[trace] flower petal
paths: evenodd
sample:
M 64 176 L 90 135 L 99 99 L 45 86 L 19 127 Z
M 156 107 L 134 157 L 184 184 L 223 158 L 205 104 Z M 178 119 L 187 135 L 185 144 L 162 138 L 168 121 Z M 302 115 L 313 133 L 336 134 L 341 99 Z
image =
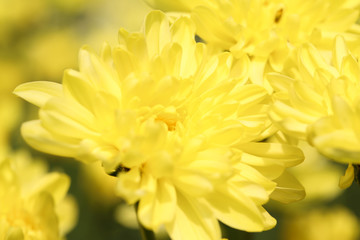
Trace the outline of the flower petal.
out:
M 17 87 L 14 91 L 16 95 L 37 106 L 40 107 L 44 106 L 44 105 L 50 98 L 54 97 L 58 97 L 62 96 L 62 85 L 58 83 L 52 82 L 39 81 L 37 82 L 31 82 L 22 84 Z

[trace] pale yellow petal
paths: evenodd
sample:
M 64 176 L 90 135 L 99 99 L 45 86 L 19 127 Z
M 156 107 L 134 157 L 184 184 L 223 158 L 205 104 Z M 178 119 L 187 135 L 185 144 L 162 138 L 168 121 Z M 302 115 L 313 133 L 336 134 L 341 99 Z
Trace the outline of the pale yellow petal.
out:
M 151 11 L 147 16 L 145 22 L 145 27 L 144 32 L 148 50 L 148 54 L 150 58 L 154 57 L 160 54 L 165 45 L 169 43 L 171 39 L 170 29 L 168 20 L 165 16 L 165 14 L 159 11 Z
M 352 164 L 349 164 L 344 175 L 340 177 L 339 186 L 340 188 L 345 189 L 351 186 L 354 180 L 354 168 Z
M 273 199 L 283 203 L 289 203 L 301 200 L 305 198 L 305 190 L 304 188 L 298 180 L 292 175 L 286 171 L 279 177 L 273 181 L 277 183 L 277 186 L 274 191 L 270 196 Z
M 174 186 L 170 183 L 165 180 L 158 180 L 157 184 L 157 188 L 155 193 L 150 193 L 141 198 L 139 205 L 138 211 L 138 215 L 141 222 L 144 226 L 150 229 L 158 230 L 159 226 L 163 224 L 168 223 L 172 221 L 174 217 L 176 208 L 176 194 Z
M 165 225 L 168 232 L 171 238 L 176 240 L 185 239 L 194 240 L 198 239 L 207 240 L 220 239 L 221 237 L 220 229 L 219 224 L 212 212 L 205 204 L 200 202 L 196 199 L 189 199 L 180 193 L 177 193 L 177 204 L 174 221 L 171 222 Z
M 294 146 L 286 144 L 270 143 L 247 143 L 239 146 L 240 149 L 245 152 L 261 158 L 261 157 L 268 158 L 280 161 L 285 167 L 289 167 L 297 165 L 304 160 L 304 155 L 302 151 L 298 148 Z
M 341 68 L 342 62 L 344 58 L 345 57 L 349 54 L 348 51 L 344 38 L 340 35 L 338 35 L 335 39 L 335 46 L 333 49 L 333 57 L 334 55 L 333 61 L 335 66 L 339 71 Z
M 21 131 L 22 135 L 28 144 L 40 151 L 60 156 L 71 157 L 75 156 L 78 150 L 78 146 L 76 142 L 72 139 L 67 139 L 68 141 L 61 139 L 57 139 L 46 130 L 42 126 L 40 120 L 35 120 L 24 123 L 22 126 Z
M 232 189 L 228 186 L 222 186 L 221 188 L 214 192 L 210 194 L 207 198 L 207 202 L 211 207 L 220 221 L 231 227 L 242 230 L 246 231 L 255 232 L 263 231 L 264 227 L 262 214 L 252 200 L 245 195 L 241 193 L 241 190 Z
M 67 175 L 59 173 L 50 173 L 46 175 L 40 180 L 38 185 L 33 189 L 31 194 L 35 194 L 44 191 L 48 192 L 53 198 L 55 202 L 55 204 L 59 204 L 61 200 L 62 201 L 66 194 L 70 186 L 70 179 Z
M 54 97 L 58 97 L 62 96 L 62 85 L 58 83 L 52 82 L 38 81 L 40 82 L 31 82 L 22 84 L 17 87 L 14 91 L 15 94 L 29 102 L 39 107 L 42 107 L 50 98 Z

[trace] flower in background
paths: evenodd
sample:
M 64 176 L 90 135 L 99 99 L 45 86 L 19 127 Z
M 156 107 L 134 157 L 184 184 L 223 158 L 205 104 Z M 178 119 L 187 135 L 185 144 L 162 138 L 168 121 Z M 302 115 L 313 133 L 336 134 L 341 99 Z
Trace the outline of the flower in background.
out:
M 336 207 L 320 208 L 304 211 L 300 214 L 296 215 L 291 218 L 287 218 L 283 227 L 283 235 L 282 239 L 287 240 L 339 240 L 337 239 L 346 240 L 355 240 L 359 239 L 360 233 L 359 229 L 360 225 L 359 219 L 351 212 L 347 209 L 341 206 Z
M 306 141 L 295 138 L 285 134 L 279 131 L 268 139 L 266 140 L 269 142 L 277 142 L 294 145 L 300 148 L 304 154 L 305 158 L 303 162 L 297 166 L 294 167 L 289 170 L 301 183 L 304 187 L 307 196 L 301 201 L 287 206 L 281 206 L 281 210 L 290 211 L 300 211 L 304 208 L 315 203 L 323 202 L 332 200 L 341 194 L 343 190 L 338 187 L 338 181 L 342 174 L 344 168 L 341 165 L 331 161 L 317 151 L 317 149 L 312 146 Z
M 66 194 L 70 184 L 70 180 L 68 176 L 64 174 L 55 172 L 47 173 L 47 167 L 44 162 L 31 160 L 25 152 L 18 152 L 16 155 L 4 158 L 0 162 L 0 197 L 1 201 L 0 208 L 0 235 L 1 239 L 21 239 L 28 240 L 32 239 L 45 240 L 61 240 L 73 228 L 76 222 L 77 214 L 76 204 L 74 199 Z
M 350 164 L 349 169 L 345 177 L 341 179 L 341 186 L 345 187 L 350 185 L 354 177 L 354 171 L 351 171 L 351 164 L 360 164 L 360 153 L 359 126 L 360 118 L 359 101 L 360 81 L 359 82 L 360 68 L 357 58 L 351 54 L 347 48 L 344 39 L 339 35 L 335 41 L 332 57 L 332 64 L 329 64 L 312 45 L 307 44 L 299 50 L 298 61 L 298 66 L 299 74 L 295 79 L 279 74 L 270 74 L 269 78 L 277 92 L 274 96 L 276 100 L 270 115 L 273 120 L 281 130 L 285 133 L 304 140 L 308 140 L 310 144 L 317 148 L 318 151 L 329 158 L 342 163 Z
M 263 85 L 270 91 L 272 90 L 263 74 L 270 71 L 289 71 L 294 61 L 293 50 L 305 43 L 310 42 L 320 49 L 325 50 L 330 50 L 333 39 L 339 32 L 352 42 L 352 46 L 357 46 L 356 42 L 359 38 L 359 26 L 357 25 L 359 1 L 314 0 L 238 0 L 218 1 L 214 0 L 204 1 L 183 0 L 167 2 L 160 0 L 146 0 L 154 7 L 165 10 L 189 12 L 197 26 L 197 34 L 207 43 L 216 47 L 221 50 L 229 50 L 237 57 L 241 57 L 245 51 L 251 58 L 250 72 L 251 80 L 255 83 Z
M 156 230 L 164 224 L 172 239 L 220 239 L 221 235 L 218 220 L 234 228 L 249 231 L 264 231 L 274 226 L 276 222 L 262 206 L 269 200 L 269 195 L 275 199 L 286 202 L 296 201 L 304 197 L 303 187 L 285 169 L 303 161 L 302 152 L 297 148 L 289 145 L 274 143 L 258 143 L 275 131 L 267 115 L 270 98 L 264 88 L 248 83 L 248 72 L 249 60 L 246 55 L 235 60 L 230 53 L 212 55 L 203 43 L 195 43 L 195 26 L 187 16 L 169 20 L 162 12 L 154 11 L 147 16 L 142 33 L 130 33 L 121 28 L 119 35 L 119 44 L 112 48 L 105 44 L 99 57 L 86 46 L 81 50 L 79 71 L 67 70 L 64 75 L 63 84 L 48 82 L 34 82 L 21 85 L 14 92 L 40 108 L 39 119 L 22 124 L 22 133 L 26 141 L 36 149 L 52 154 L 76 158 L 84 162 L 100 161 L 106 172 L 118 177 L 117 194 L 131 204 L 139 202 L 138 215 L 140 221 L 146 228 Z

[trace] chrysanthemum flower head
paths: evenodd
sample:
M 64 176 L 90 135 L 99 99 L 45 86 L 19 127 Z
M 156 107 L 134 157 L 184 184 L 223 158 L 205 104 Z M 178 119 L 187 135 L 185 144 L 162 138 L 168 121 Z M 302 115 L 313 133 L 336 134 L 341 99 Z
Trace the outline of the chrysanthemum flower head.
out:
M 344 39 L 339 35 L 335 41 L 331 64 L 323 58 L 319 52 L 311 45 L 307 44 L 299 50 L 298 61 L 298 65 L 299 73 L 296 79 L 277 74 L 272 74 L 269 76 L 274 87 L 279 92 L 275 95 L 277 100 L 274 105 L 270 114 L 272 118 L 285 133 L 307 140 L 323 154 L 332 159 L 342 163 L 359 164 L 360 160 L 359 122 L 360 118 L 359 105 L 359 97 L 360 85 L 359 78 L 360 68 L 357 58 L 351 54 L 347 48 Z
M 87 47 L 81 49 L 79 71 L 69 70 L 64 73 L 63 84 L 44 82 L 34 82 L 21 85 L 14 92 L 21 97 L 40 107 L 40 119 L 25 123 L 22 127 L 22 134 L 28 143 L 39 150 L 58 155 L 73 157 L 85 162 L 100 161 L 107 173 L 118 177 L 117 193 L 129 203 L 139 202 L 138 217 L 145 227 L 155 230 L 163 224 L 173 239 L 220 239 L 219 220 L 232 227 L 248 231 L 262 231 L 275 226 L 275 220 L 261 206 L 268 201 L 270 195 L 276 199 L 288 202 L 303 198 L 303 190 L 296 180 L 285 172 L 286 168 L 302 162 L 303 156 L 299 149 L 287 145 L 255 142 L 265 138 L 274 132 L 267 114 L 270 100 L 265 88 L 247 83 L 249 60 L 246 55 L 235 60 L 230 53 L 212 55 L 203 43 L 195 43 L 195 26 L 187 16 L 170 21 L 162 12 L 154 11 L 147 16 L 142 33 L 130 33 L 122 28 L 119 33 L 119 44 L 112 48 L 106 43 L 99 57 Z
M 26 154 L 19 153 L 13 157 L 0 160 L 0 195 L 1 199 L 0 212 L 0 237 L 5 240 L 16 239 L 20 239 L 29 240 L 33 239 L 46 240 L 58 240 L 62 239 L 68 231 L 72 229 L 76 221 L 76 206 L 73 198 L 66 195 L 70 183 L 70 179 L 67 175 L 60 173 L 46 173 L 47 167 L 43 162 L 30 160 Z
M 184 11 L 190 13 L 197 26 L 197 33 L 204 41 L 221 49 L 231 51 L 236 57 L 246 53 L 251 57 L 251 81 L 270 87 L 262 74 L 272 70 L 281 71 L 287 68 L 288 61 L 292 56 L 293 49 L 306 42 L 310 42 L 320 48 L 330 50 L 333 37 L 340 33 L 353 42 L 359 39 L 358 30 L 359 26 L 355 24 L 358 17 L 358 11 L 359 1 L 319 0 L 315 1 L 309 0 L 238 0 L 218 1 L 214 0 L 204 1 L 186 1 L 172 1 L 170 11 Z M 166 10 L 170 7 L 162 1 L 158 0 L 147 1 L 155 7 Z

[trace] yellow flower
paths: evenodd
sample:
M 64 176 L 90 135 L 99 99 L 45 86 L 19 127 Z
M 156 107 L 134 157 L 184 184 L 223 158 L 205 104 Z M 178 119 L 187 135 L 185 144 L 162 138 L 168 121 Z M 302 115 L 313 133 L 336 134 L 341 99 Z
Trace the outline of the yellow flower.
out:
M 229 52 L 212 56 L 203 43 L 195 43 L 195 27 L 188 17 L 182 17 L 171 22 L 162 12 L 154 11 L 147 16 L 142 33 L 130 33 L 121 28 L 119 35 L 119 44 L 112 48 L 106 43 L 99 57 L 86 47 L 80 50 L 80 71 L 69 70 L 65 72 L 62 84 L 47 82 L 34 82 L 21 85 L 14 91 L 17 95 L 40 107 L 40 119 L 25 123 L 22 127 L 22 134 L 30 145 L 42 151 L 57 155 L 72 157 L 85 162 L 100 161 L 107 173 L 118 177 L 117 194 L 131 204 L 139 201 L 138 216 L 144 227 L 155 230 L 164 224 L 172 239 L 220 239 L 221 235 L 217 219 L 234 228 L 249 231 L 261 231 L 274 227 L 275 221 L 262 206 L 271 197 L 286 202 L 298 200 L 304 197 L 302 186 L 284 170 L 303 161 L 303 154 L 298 148 L 287 145 L 255 142 L 269 136 L 274 130 L 267 114 L 269 107 L 269 96 L 264 88 L 247 83 L 249 59 L 245 56 L 235 60 Z
M 359 229 L 360 223 L 356 216 L 349 210 L 341 206 L 319 209 L 315 209 L 303 212 L 285 221 L 282 239 L 287 240 L 335 240 L 339 239 L 346 240 L 357 240 L 360 235 Z
M 340 32 L 355 44 L 359 37 L 359 26 L 355 24 L 358 17 L 358 12 L 356 8 L 360 2 L 351 0 L 340 1 L 334 0 L 252 0 L 237 0 L 219 1 L 215 0 L 201 1 L 188 0 L 176 1 L 171 1 L 171 6 L 160 0 L 147 0 L 150 4 L 161 9 L 175 11 L 186 11 L 190 13 L 197 26 L 197 34 L 206 42 L 223 50 L 230 50 L 236 57 L 241 56 L 245 52 L 251 56 L 251 79 L 254 83 L 263 84 L 268 88 L 268 84 L 263 74 L 272 70 L 281 71 L 287 68 L 289 64 L 289 59 L 292 55 L 293 49 L 309 41 L 321 49 L 331 49 L 332 39 Z
M 359 124 L 360 120 L 359 99 L 360 83 L 359 79 L 360 69 L 357 58 L 349 52 L 342 37 L 338 36 L 335 41 L 334 49 L 331 60 L 333 64 L 329 64 L 313 46 L 308 44 L 301 48 L 298 55 L 298 73 L 296 79 L 291 78 L 280 74 L 270 74 L 269 78 L 274 88 L 279 92 L 275 94 L 276 101 L 270 113 L 271 117 L 281 130 L 290 135 L 306 140 L 323 154 L 328 157 L 341 163 L 360 164 L 360 155 Z
M 1 201 L 0 208 L 0 238 L 5 240 L 16 239 L 33 240 L 31 239 L 44 240 L 60 240 L 72 229 L 76 221 L 76 207 L 74 199 L 66 195 L 70 183 L 70 179 L 67 175 L 59 173 L 46 173 L 46 166 L 43 162 L 30 160 L 26 154 L 19 153 L 9 159 L 2 159 L 0 162 L 0 197 Z
M 44 79 L 53 80 L 57 80 L 61 76 L 64 69 L 70 66 L 76 66 L 76 50 L 81 46 L 79 42 L 79 36 L 77 36 L 74 29 L 66 29 L 43 33 L 45 34 L 38 34 L 28 41 L 26 48 L 24 51 L 28 60 L 27 64 L 32 73 L 31 79 L 40 80 Z M 48 61 L 49 57 L 53 59 L 52 61 Z

